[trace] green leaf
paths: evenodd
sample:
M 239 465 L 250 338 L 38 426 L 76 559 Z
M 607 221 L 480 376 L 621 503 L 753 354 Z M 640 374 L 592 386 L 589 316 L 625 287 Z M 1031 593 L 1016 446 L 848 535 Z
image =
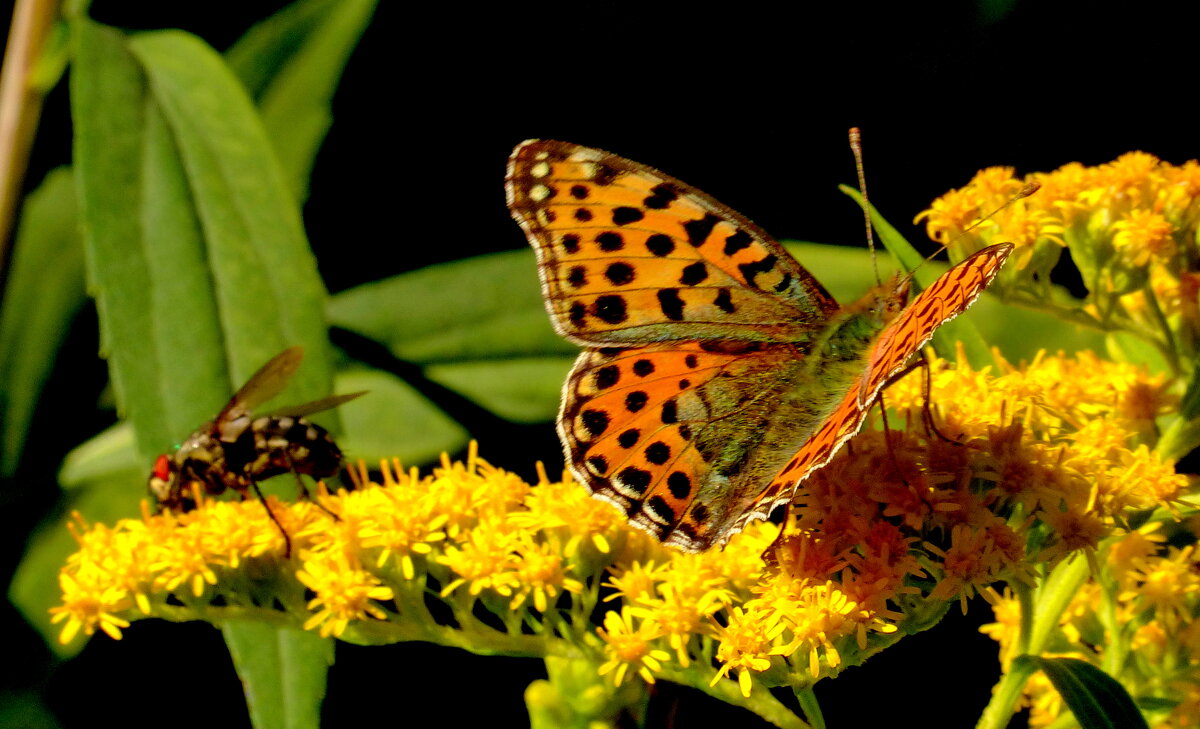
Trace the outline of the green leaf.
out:
M 1016 659 L 1032 664 L 1044 672 L 1053 684 L 1083 729 L 1134 729 L 1147 726 L 1146 721 L 1124 687 L 1109 675 L 1087 662 L 1076 658 L 1048 658 L 1026 655 Z
M 343 433 L 338 442 L 349 460 L 364 460 L 372 469 L 383 459 L 399 458 L 405 466 L 426 464 L 435 461 L 442 453 L 456 451 L 468 442 L 469 435 L 461 426 L 399 378 L 384 372 L 373 370 L 352 370 L 338 376 L 336 390 L 339 394 L 367 390 L 369 394 L 340 407 Z
M 324 696 L 327 671 L 334 661 L 333 639 L 322 638 L 313 632 L 247 622 L 223 624 L 222 630 L 238 673 L 246 685 L 246 697 L 253 725 L 258 729 L 315 729 L 319 728 L 320 706 Z
M 299 0 L 251 28 L 225 55 L 231 69 L 242 81 L 259 108 L 263 123 L 284 171 L 284 176 L 297 200 L 302 201 L 307 198 L 310 173 L 318 149 L 332 123 L 331 101 L 347 61 L 368 24 L 376 6 L 375 0 Z
M 1181 400 L 1179 408 L 1179 414 L 1186 419 L 1193 419 L 1200 415 L 1200 362 L 1197 362 L 1192 372 L 1184 395 Z
M 426 268 L 351 289 L 331 297 L 328 314 L 331 323 L 384 343 L 399 358 L 423 367 L 428 378 L 454 390 L 503 418 L 528 423 L 554 419 L 560 401 L 562 381 L 579 348 L 557 336 L 549 322 L 537 281 L 533 251 L 521 250 L 472 258 Z
M 91 286 L 100 315 L 102 338 L 119 406 L 133 427 L 146 462 L 216 413 L 236 387 L 264 362 L 290 344 L 303 344 L 309 356 L 279 402 L 309 401 L 329 392 L 331 365 L 322 312 L 324 291 L 302 229 L 296 202 L 288 192 L 263 130 L 243 89 L 214 52 L 193 36 L 173 31 L 149 33 L 130 39 L 113 30 L 82 20 L 75 24 L 77 59 L 71 79 L 77 171 Z
M 350 289 L 331 297 L 328 309 L 329 322 L 386 344 L 398 358 L 418 364 L 479 359 L 577 353 L 578 348 L 559 337 L 550 325 L 538 285 L 536 264 L 531 249 L 475 257 L 430 267 Z
M 1106 353 L 1114 360 L 1144 366 L 1153 374 L 1172 372 L 1171 365 L 1157 347 L 1151 345 L 1143 338 L 1128 332 L 1115 331 L 1107 334 L 1104 341 Z M 1190 391 L 1186 397 L 1183 406 L 1187 406 L 1186 398 L 1191 395 Z
M 139 458 L 132 428 L 126 423 L 118 423 L 71 450 L 65 458 L 59 473 L 58 481 L 62 487 L 69 490 L 79 488 L 93 482 L 108 481 L 124 478 L 137 482 L 137 475 L 146 476 L 145 463 Z
M 563 384 L 574 360 L 570 357 L 546 357 L 542 358 L 515 358 L 500 362 L 490 361 L 451 363 L 429 367 L 427 373 L 430 379 L 452 389 L 492 412 L 510 421 L 521 423 L 535 423 L 553 420 L 558 412 Z
M 333 370 L 323 314 L 325 292 L 303 232 L 297 202 L 288 187 L 253 105 L 220 56 L 196 37 L 175 30 L 128 37 L 82 18 L 74 23 L 75 61 L 71 78 L 76 168 L 90 283 L 100 317 L 102 341 L 119 406 L 136 433 L 140 454 L 146 462 L 214 415 L 252 372 L 288 345 L 303 344 L 308 358 L 278 400 L 283 403 L 302 403 L 329 393 Z M 260 726 L 315 726 L 327 660 L 299 649 L 267 671 L 258 668 L 262 660 L 239 661 L 253 717 Z M 252 657 L 266 627 L 239 624 L 225 627 L 226 640 Z M 302 693 L 312 700 L 301 700 L 294 686 L 319 687 Z M 291 645 L 272 642 L 277 654 Z
M 4 432 L 0 446 L 0 475 L 11 476 L 16 469 L 42 388 L 56 361 L 56 354 L 70 327 L 70 322 L 85 302 L 83 249 L 80 238 L 72 175 L 68 168 L 59 168 L 51 172 L 25 202 L 17 235 L 6 295 L 0 313 L 0 431 Z

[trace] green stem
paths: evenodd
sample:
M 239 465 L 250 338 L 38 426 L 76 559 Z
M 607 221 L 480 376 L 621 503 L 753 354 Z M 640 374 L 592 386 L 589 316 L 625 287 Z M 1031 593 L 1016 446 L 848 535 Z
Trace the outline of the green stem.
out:
M 1015 712 L 1015 708 L 1025 684 L 1035 671 L 1031 662 L 1020 661 L 1013 663 L 997 685 L 992 697 L 976 725 L 976 729 L 1005 729 Z
M 1194 419 L 1186 419 L 1180 418 L 1170 425 L 1163 434 L 1155 448 L 1155 452 L 1162 458 L 1169 461 L 1177 461 L 1192 450 L 1200 445 L 1200 418 Z
M 1075 558 L 1061 562 L 1044 581 L 1041 587 L 1035 590 L 1015 580 L 1010 585 L 1020 604 L 1020 626 L 1016 643 L 1018 655 L 1040 655 L 1052 635 L 1064 610 L 1089 573 L 1088 561 L 1078 554 Z M 995 688 L 992 697 L 980 718 L 977 729 L 1004 729 L 1013 715 L 1024 685 L 1035 670 L 1028 661 L 1013 660 Z
M 1031 655 L 1040 655 L 1058 624 L 1062 613 L 1090 573 L 1089 564 L 1082 554 L 1077 553 L 1057 565 L 1038 592 L 1036 596 L 1034 615 L 1029 641 L 1025 652 Z
M 1033 590 L 1018 581 L 1014 581 L 1011 586 L 1020 603 L 1020 617 L 1019 632 L 1017 644 L 1017 651 L 1018 655 L 1029 653 L 1029 646 L 1033 629 L 1033 619 L 1034 609 Z
M 1177 377 L 1181 374 L 1178 347 L 1171 328 L 1162 310 L 1151 286 L 1147 285 L 1142 290 L 1149 309 L 1163 334 L 1164 348 L 1164 354 L 1168 355 L 1167 360 L 1171 367 L 1173 374 Z
M 795 689 L 794 693 L 805 716 L 814 729 L 825 729 L 826 726 L 820 706 L 817 700 L 811 684 L 802 688 Z

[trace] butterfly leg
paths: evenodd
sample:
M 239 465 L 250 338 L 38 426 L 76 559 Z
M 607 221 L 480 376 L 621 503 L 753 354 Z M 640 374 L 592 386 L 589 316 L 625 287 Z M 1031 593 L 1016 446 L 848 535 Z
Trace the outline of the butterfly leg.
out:
M 284 559 L 290 558 L 291 546 L 291 542 L 290 537 L 286 530 L 271 509 L 256 481 L 249 481 L 257 497 L 264 507 L 269 517 L 274 523 L 279 530 L 285 541 L 285 548 Z
M 764 569 L 769 572 L 781 568 L 781 562 L 779 558 L 780 548 L 784 545 L 788 527 L 791 520 L 791 514 L 792 504 L 789 503 L 784 506 L 784 515 L 779 527 L 779 531 L 777 535 L 767 548 L 761 553 L 760 558 L 764 563 Z
M 887 415 L 883 391 L 880 391 L 878 399 L 878 404 L 884 431 L 884 440 L 888 455 L 893 464 L 896 469 L 896 474 L 907 488 L 910 485 L 905 477 L 898 458 L 895 452 Z
M 932 376 L 929 363 L 925 356 L 924 352 L 919 352 L 917 362 L 912 366 L 923 368 L 924 374 L 922 388 L 923 400 L 922 415 L 927 431 L 944 441 L 951 444 L 961 446 L 962 443 L 943 434 L 937 426 L 933 417 L 931 405 Z

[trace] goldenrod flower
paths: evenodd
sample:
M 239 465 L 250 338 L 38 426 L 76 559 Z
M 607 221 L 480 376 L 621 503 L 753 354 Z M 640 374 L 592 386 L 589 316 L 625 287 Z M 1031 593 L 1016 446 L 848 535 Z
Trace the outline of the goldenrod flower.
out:
M 101 630 L 115 637 L 133 619 L 212 620 L 256 615 L 355 642 L 431 641 L 488 653 L 572 656 L 613 687 L 665 678 L 703 688 L 725 681 L 752 706 L 771 697 L 759 687 L 803 687 L 866 659 L 906 633 L 928 627 L 951 605 L 983 592 L 1004 616 L 1006 600 L 992 595 L 993 582 L 1033 585 L 1042 559 L 1061 563 L 1078 550 L 1105 556 L 1104 545 L 1122 533 L 1123 512 L 1174 503 L 1188 489 L 1188 479 L 1139 442 L 1158 415 L 1176 402 L 1161 376 L 1085 354 L 1072 357 L 1044 355 L 1023 367 L 1000 362 L 997 374 L 931 361 L 935 418 L 952 442 L 920 427 L 924 396 L 918 376 L 890 387 L 886 401 L 906 430 L 865 429 L 831 462 L 802 482 L 784 529 L 756 522 L 722 549 L 699 554 L 675 553 L 628 526 L 617 511 L 569 480 L 528 484 L 470 454 L 466 464 L 446 462 L 426 476 L 383 462 L 377 484 L 360 467 L 355 492 L 317 490 L 317 503 L 267 502 L 292 539 L 292 558 L 283 559 L 284 540 L 261 503 L 206 501 L 193 512 L 79 527 L 80 550 L 62 570 L 63 605 L 54 610 L 64 640 Z M 1153 538 L 1140 534 L 1139 543 L 1109 554 L 1130 573 L 1120 584 L 1127 603 L 1179 624 L 1196 593 L 1185 585 L 1191 552 L 1179 548 L 1165 565 Z M 1088 629 L 1085 604 L 1064 619 L 1064 636 Z M 1012 646 L 1010 622 L 992 632 Z
M 603 627 L 596 630 L 605 645 L 604 653 L 608 660 L 599 667 L 600 676 L 611 674 L 613 683 L 618 686 L 623 683 L 631 669 L 648 683 L 655 683 L 654 673 L 662 670 L 663 663 L 670 660 L 670 654 L 659 648 L 654 647 L 654 642 L 661 634 L 659 628 L 652 620 L 639 618 L 626 606 L 620 612 L 610 611 L 605 614 Z
M 296 578 L 317 595 L 307 605 L 308 609 L 317 611 L 302 625 L 306 631 L 317 628 L 322 637 L 341 635 L 350 622 L 370 619 L 385 620 L 388 614 L 374 602 L 392 600 L 394 596 L 390 588 L 381 584 L 380 578 L 350 564 L 345 554 L 327 553 L 328 560 L 315 557 L 306 560 L 304 569 L 296 572 Z
M 733 607 L 729 616 L 727 625 L 718 627 L 716 631 L 719 642 L 716 658 L 723 664 L 709 685 L 714 685 L 733 671 L 737 670 L 739 687 L 744 698 L 750 696 L 753 683 L 751 671 L 762 673 L 771 667 L 772 641 L 766 626 L 757 614 L 744 612 L 741 607 Z

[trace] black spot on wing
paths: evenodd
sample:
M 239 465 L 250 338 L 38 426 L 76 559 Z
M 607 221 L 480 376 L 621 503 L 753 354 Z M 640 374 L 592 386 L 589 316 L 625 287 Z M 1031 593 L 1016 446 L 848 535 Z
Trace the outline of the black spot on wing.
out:
M 777 262 L 777 257 L 773 254 L 769 254 L 758 261 L 740 264 L 738 267 L 741 272 L 747 284 L 752 287 L 758 288 L 755 278 L 759 275 L 773 270 Z
M 725 244 L 723 251 L 725 255 L 730 256 L 750 246 L 753 240 L 749 234 L 742 230 L 739 230 L 726 238 Z
M 593 315 L 606 323 L 614 325 L 622 323 L 627 320 L 628 315 L 624 298 L 618 295 L 605 295 L 597 297 L 593 305 Z
M 580 416 L 580 420 L 584 427 L 593 437 L 601 435 L 609 426 L 609 417 L 606 411 L 593 409 L 583 410 Z
M 624 245 L 624 239 L 620 233 L 610 231 L 606 231 L 596 235 L 596 241 L 602 251 L 607 252 L 614 252 L 623 249 Z
M 694 286 L 699 284 L 706 280 L 709 274 L 706 264 L 702 261 L 696 261 L 684 267 L 679 280 L 680 284 L 687 286 Z
M 686 222 L 683 226 L 688 240 L 693 246 L 698 247 L 704 243 L 718 222 L 720 222 L 720 218 L 710 212 L 700 219 Z
M 640 210 L 636 208 L 627 206 L 622 206 L 613 209 L 612 216 L 613 223 L 617 225 L 622 226 L 641 221 L 644 217 L 644 213 Z
M 665 317 L 673 321 L 679 321 L 683 319 L 683 313 L 684 303 L 680 297 L 678 289 L 668 288 L 658 290 L 657 295 L 660 305 L 660 309 Z
M 646 248 L 654 255 L 660 257 L 665 257 L 674 251 L 675 247 L 674 241 L 668 236 L 659 232 L 648 237 L 646 241 Z
M 643 203 L 645 207 L 658 210 L 665 209 L 678 198 L 679 193 L 674 186 L 668 183 L 662 183 L 652 188 L 652 194 L 644 199 Z

